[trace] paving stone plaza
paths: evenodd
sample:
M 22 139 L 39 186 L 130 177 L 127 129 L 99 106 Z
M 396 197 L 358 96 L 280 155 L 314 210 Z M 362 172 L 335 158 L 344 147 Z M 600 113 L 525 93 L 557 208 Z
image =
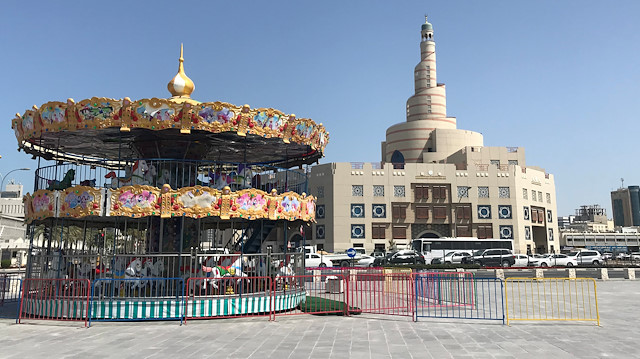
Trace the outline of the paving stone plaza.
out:
M 31 321 L 25 324 L 16 325 L 13 320 L 0 319 L 0 358 L 62 357 L 115 358 L 416 358 L 569 358 L 575 357 L 588 358 L 612 357 L 623 358 L 640 357 L 636 344 L 640 334 L 640 315 L 635 298 L 640 294 L 640 282 L 613 280 L 597 282 L 601 322 L 600 328 L 593 323 L 523 322 L 505 326 L 499 322 L 423 319 L 414 324 L 409 318 L 365 315 L 348 317 L 304 315 L 270 322 L 263 318 L 190 321 L 187 325 L 180 326 L 178 322 L 152 322 L 96 323 L 87 330 L 78 322 L 65 323 L 45 321 Z

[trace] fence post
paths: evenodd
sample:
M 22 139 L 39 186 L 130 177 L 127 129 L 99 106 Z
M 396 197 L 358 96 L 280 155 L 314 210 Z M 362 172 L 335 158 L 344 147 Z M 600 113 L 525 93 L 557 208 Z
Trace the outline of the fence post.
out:
M 606 268 L 600 268 L 599 275 L 599 279 L 604 280 L 609 280 L 608 269 Z
M 504 270 L 502 269 L 496 269 L 495 271 L 495 275 L 497 279 L 504 280 L 505 278 L 504 274 Z
M 636 278 L 636 273 L 635 268 L 626 268 L 625 273 L 625 279 L 635 280 Z
M 538 278 L 544 278 L 544 270 L 542 269 L 537 268 L 536 270 L 535 268 L 535 277 Z

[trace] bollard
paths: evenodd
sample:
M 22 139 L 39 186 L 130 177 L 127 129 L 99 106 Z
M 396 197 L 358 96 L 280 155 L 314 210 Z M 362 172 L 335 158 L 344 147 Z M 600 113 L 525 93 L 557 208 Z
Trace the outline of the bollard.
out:
M 502 269 L 496 269 L 495 272 L 495 276 L 497 279 L 504 280 L 505 278 L 504 274 L 504 270 Z
M 535 278 L 544 278 L 544 270 L 542 269 L 537 268 L 536 270 L 535 268 Z
M 599 278 L 597 279 L 605 280 L 609 280 L 608 269 L 606 268 L 600 268 Z
M 574 268 L 569 268 L 567 269 L 568 273 L 568 278 L 573 279 L 577 278 L 576 277 L 576 269 Z
M 626 268 L 625 273 L 625 279 L 628 279 L 635 280 L 636 276 L 636 272 L 635 268 Z

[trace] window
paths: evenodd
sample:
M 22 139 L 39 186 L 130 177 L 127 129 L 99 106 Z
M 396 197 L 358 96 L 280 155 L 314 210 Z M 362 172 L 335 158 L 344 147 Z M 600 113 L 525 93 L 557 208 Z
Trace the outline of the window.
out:
M 500 166 L 500 160 L 490 160 L 490 164 L 492 165 L 496 165 L 494 166 L 498 167 Z
M 492 238 L 493 238 L 493 234 L 492 225 L 490 224 L 479 224 L 477 227 L 477 238 L 481 239 Z
M 531 199 L 532 201 L 536 201 L 537 199 L 536 195 L 536 191 L 535 190 L 531 190 Z
M 550 193 L 546 193 L 546 202 L 550 204 L 551 202 L 551 197 Z
M 357 196 L 362 197 L 363 195 L 363 185 L 352 185 L 352 196 Z
M 499 198 L 510 198 L 510 188 L 508 187 L 499 187 Z
M 484 186 L 480 186 L 479 188 L 478 186 L 478 197 L 481 198 L 489 198 L 489 187 Z
M 523 199 L 527 200 L 528 198 L 528 190 L 525 188 L 523 188 Z
M 447 187 L 445 186 L 433 186 L 432 191 L 434 200 L 435 199 L 446 199 L 447 197 Z
M 446 207 L 441 206 L 437 206 L 433 208 L 433 214 L 435 219 L 446 219 L 447 217 L 447 213 L 446 215 L 447 210 Z
M 375 239 L 385 239 L 385 237 L 386 225 L 376 224 L 372 224 L 372 238 Z
M 374 244 L 374 252 L 385 252 L 385 244 Z
M 377 196 L 382 197 L 384 196 L 384 185 L 374 185 L 373 188 L 373 196 Z
M 416 218 L 419 219 L 428 219 L 429 217 L 429 208 L 425 206 L 417 206 L 416 209 Z
M 428 105 L 427 113 L 428 111 L 428 113 L 432 113 L 431 105 Z
M 397 186 L 394 186 L 394 196 L 397 197 L 405 197 L 405 186 L 401 185 Z
M 407 227 L 403 226 L 393 226 L 393 239 L 406 239 L 406 237 Z
M 469 194 L 469 186 L 457 186 L 457 192 L 458 198 L 468 198 Z
M 471 217 L 471 207 L 469 206 L 457 206 L 456 209 L 456 218 L 459 219 L 470 219 Z
M 364 238 L 365 236 L 365 226 L 362 224 L 352 224 L 351 227 L 351 238 Z
M 428 186 L 422 185 L 416 185 L 414 190 L 415 200 L 428 199 L 429 197 L 428 190 Z
M 405 219 L 406 217 L 406 206 L 402 205 L 393 205 L 392 207 L 392 211 L 393 219 Z
M 471 234 L 470 227 L 466 225 L 462 226 L 457 226 L 456 229 L 456 236 L 459 237 L 471 237 Z
M 508 160 L 508 165 L 518 165 L 518 161 L 516 160 Z
M 543 201 L 542 192 L 540 191 L 538 191 L 538 202 L 542 202 Z

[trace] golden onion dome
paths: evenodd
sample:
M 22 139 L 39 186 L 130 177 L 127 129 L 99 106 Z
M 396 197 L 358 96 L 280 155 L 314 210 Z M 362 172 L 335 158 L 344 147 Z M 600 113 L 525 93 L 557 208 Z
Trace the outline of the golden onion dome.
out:
M 183 53 L 183 45 L 181 44 L 178 73 L 176 74 L 168 84 L 167 87 L 172 96 L 170 99 L 174 102 L 179 103 L 187 102 L 192 103 L 199 103 L 196 101 L 191 99 L 190 96 L 195 89 L 195 85 L 191 79 L 185 74 L 183 62 L 184 62 Z

